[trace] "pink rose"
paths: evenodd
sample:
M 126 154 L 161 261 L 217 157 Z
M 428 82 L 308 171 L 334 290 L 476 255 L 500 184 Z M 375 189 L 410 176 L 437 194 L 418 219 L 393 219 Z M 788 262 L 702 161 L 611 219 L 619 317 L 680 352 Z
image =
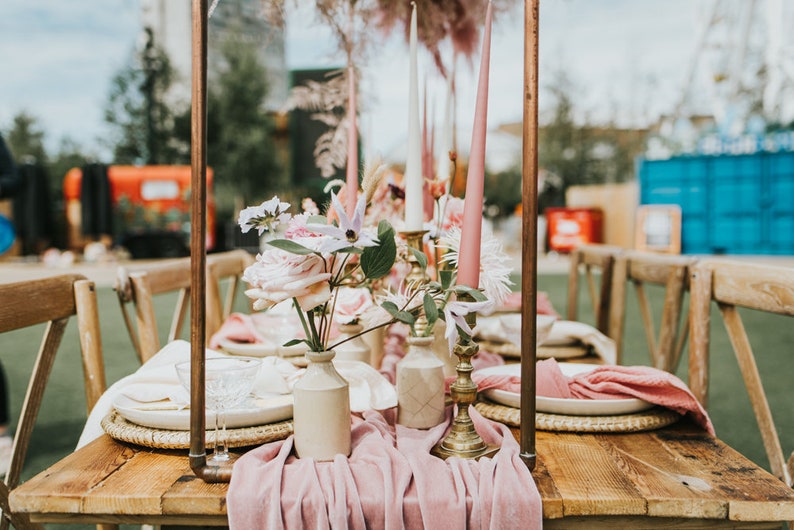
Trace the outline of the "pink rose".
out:
M 451 228 L 456 227 L 461 228 L 463 224 L 463 220 L 464 200 L 456 197 L 448 196 L 444 209 L 444 219 L 442 223 L 442 230 L 445 232 L 450 230 Z
M 248 297 L 254 299 L 254 309 L 258 310 L 265 309 L 285 300 L 295 298 L 303 311 L 308 311 L 329 300 L 331 295 L 329 283 L 330 273 L 326 271 L 324 260 L 315 254 L 297 255 L 272 246 L 257 256 L 257 260 L 244 271 L 243 278 L 252 288 L 245 291 Z
M 365 288 L 360 288 L 340 287 L 336 293 L 336 298 L 334 308 L 334 318 L 338 324 L 349 324 L 357 321 L 364 311 L 373 306 L 372 296 L 369 290 Z
M 287 239 L 312 238 L 320 237 L 318 233 L 313 232 L 307 228 L 307 221 L 309 216 L 306 214 L 299 214 L 292 217 L 288 224 L 285 232 L 285 236 Z

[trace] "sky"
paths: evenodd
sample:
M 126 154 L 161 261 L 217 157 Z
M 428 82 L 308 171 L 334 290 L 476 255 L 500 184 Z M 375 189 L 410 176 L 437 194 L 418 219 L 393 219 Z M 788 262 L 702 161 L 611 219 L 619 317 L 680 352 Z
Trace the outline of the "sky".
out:
M 99 140 L 106 131 L 103 114 L 112 76 L 126 65 L 140 34 L 139 0 L 3 0 L 0 22 L 0 128 L 7 131 L 14 115 L 23 110 L 35 116 L 46 133 L 47 146 L 54 149 L 67 136 L 100 156 L 103 152 Z M 541 0 L 540 73 L 541 88 L 552 81 L 559 72 L 564 72 L 573 84 L 576 104 L 581 113 L 599 121 L 615 118 L 626 124 L 646 123 L 662 113 L 671 111 L 679 97 L 695 47 L 698 16 L 707 0 Z M 393 159 L 403 153 L 408 124 L 408 45 L 395 34 L 378 42 L 362 69 L 360 127 L 366 153 Z M 519 2 L 511 12 L 495 15 L 492 38 L 488 119 L 490 145 L 487 157 L 499 157 L 504 139 L 493 131 L 501 124 L 521 121 L 523 81 L 523 4 Z M 311 11 L 298 6 L 287 25 L 287 64 L 290 69 L 316 68 L 344 64 L 327 29 L 317 24 Z M 470 141 L 480 55 L 458 65 L 457 133 L 460 151 L 465 152 Z M 427 53 L 419 51 L 419 86 L 427 82 L 429 119 L 440 132 L 446 91 L 444 80 L 436 72 Z M 541 91 L 541 115 L 551 102 Z

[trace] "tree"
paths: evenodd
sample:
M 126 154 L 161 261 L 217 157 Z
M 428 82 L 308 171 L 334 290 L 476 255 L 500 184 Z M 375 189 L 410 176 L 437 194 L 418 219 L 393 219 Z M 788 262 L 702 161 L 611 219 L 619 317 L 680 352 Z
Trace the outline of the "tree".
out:
M 288 183 L 277 162 L 274 141 L 274 121 L 263 106 L 268 91 L 267 74 L 257 55 L 255 48 L 250 44 L 233 40 L 224 40 L 219 50 L 222 55 L 219 70 L 208 89 L 208 137 L 207 142 L 208 164 L 214 169 L 215 185 L 219 211 L 229 212 L 243 204 L 250 204 L 264 200 L 277 191 L 283 191 Z
M 581 124 L 577 123 L 573 85 L 564 73 L 558 73 L 553 84 L 546 88 L 554 101 L 550 119 L 539 130 L 539 166 L 557 176 L 561 181 L 561 187 L 545 199 L 551 201 L 547 206 L 563 205 L 564 193 L 569 186 L 622 182 L 634 178 L 634 157 L 642 152 L 645 139 L 645 131 L 620 129 L 613 123 L 597 125 L 588 122 L 586 116 Z
M 116 74 L 111 82 L 111 90 L 105 112 L 105 119 L 113 131 L 109 143 L 114 155 L 114 163 L 130 163 L 161 164 L 188 163 L 187 145 L 175 135 L 175 112 L 171 109 L 176 105 L 166 99 L 175 74 L 167 55 L 154 41 L 152 30 L 145 27 L 146 41 L 144 47 L 135 54 L 130 65 Z
M 7 141 L 10 149 L 14 156 L 17 163 L 28 163 L 46 165 L 48 159 L 44 144 L 45 133 L 39 126 L 35 117 L 23 111 L 18 114 L 14 117 L 12 126 L 8 134 Z

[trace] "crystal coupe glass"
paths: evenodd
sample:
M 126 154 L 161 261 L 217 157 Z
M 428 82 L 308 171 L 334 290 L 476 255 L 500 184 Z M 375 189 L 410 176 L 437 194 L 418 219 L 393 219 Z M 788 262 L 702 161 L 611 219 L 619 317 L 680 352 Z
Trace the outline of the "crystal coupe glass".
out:
M 215 447 L 212 456 L 207 459 L 207 464 L 216 466 L 225 465 L 237 457 L 228 451 L 226 439 L 226 412 L 241 403 L 251 392 L 260 369 L 261 363 L 260 359 L 241 357 L 223 357 L 205 359 L 205 402 L 207 409 L 214 413 L 215 425 Z M 181 383 L 190 393 L 191 368 L 190 360 L 176 364 L 176 370 Z

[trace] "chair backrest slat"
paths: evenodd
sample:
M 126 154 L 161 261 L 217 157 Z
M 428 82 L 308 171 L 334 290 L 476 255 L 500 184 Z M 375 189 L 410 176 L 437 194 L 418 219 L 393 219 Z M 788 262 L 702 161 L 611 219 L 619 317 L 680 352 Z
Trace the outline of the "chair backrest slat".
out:
M 75 314 L 75 303 L 73 293 L 73 283 L 78 279 L 86 279 L 80 275 L 63 275 L 41 279 L 27 283 L 25 289 L 17 289 L 14 284 L 0 284 L 0 333 L 68 317 Z
M 763 352 L 754 352 L 739 310 L 743 308 L 780 315 L 794 316 L 794 269 L 762 264 L 711 259 L 703 261 L 694 266 L 691 275 L 692 289 L 692 305 L 690 309 L 690 320 L 693 331 L 690 343 L 690 365 L 708 363 L 710 344 L 709 334 L 711 301 L 716 302 L 738 364 L 754 413 L 772 472 L 791 486 L 794 452 L 787 460 L 783 452 L 778 431 L 776 427 L 756 360 Z M 693 390 L 706 396 L 707 380 Z
M 580 286 L 580 277 L 584 278 L 587 283 L 588 297 L 592 303 L 595 316 L 595 328 L 609 336 L 613 270 L 616 257 L 623 251 L 620 247 L 608 245 L 593 244 L 591 245 L 580 245 L 571 252 L 568 282 L 568 295 L 566 316 L 568 320 L 579 320 L 578 302 Z
M 35 359 L 13 437 L 11 459 L 4 481 L 0 487 L 0 505 L 2 509 L 3 521 L 0 528 L 6 528 L 9 522 L 16 528 L 41 528 L 41 526 L 30 522 L 26 515 L 12 512 L 8 504 L 8 493 L 18 485 L 30 442 L 57 353 L 70 317 L 77 316 L 78 329 L 81 349 L 87 408 L 89 412 L 104 391 L 106 383 L 95 289 L 94 284 L 81 275 L 72 274 L 0 285 L 0 332 L 7 332 L 44 324 L 43 337 Z
M 144 363 L 161 349 L 162 343 L 158 330 L 153 297 L 167 293 L 176 293 L 177 297 L 172 314 L 171 322 L 166 340 L 170 342 L 180 337 L 185 323 L 190 302 L 190 287 L 191 267 L 189 258 L 179 258 L 163 263 L 145 265 L 129 270 L 125 268 L 120 269 L 116 285 L 119 301 L 132 342 L 140 361 Z M 208 338 L 218 330 L 232 309 L 239 279 L 246 267 L 253 261 L 253 257 L 243 249 L 207 255 L 207 283 L 206 330 Z M 225 302 L 222 298 L 220 282 L 227 279 L 231 280 L 227 289 Z M 127 303 L 133 303 L 135 311 L 135 325 L 127 312 Z
M 692 257 L 668 255 L 642 251 L 627 251 L 617 256 L 614 268 L 613 286 L 609 336 L 615 340 L 619 363 L 622 359 L 626 304 L 626 284 L 633 285 L 638 301 L 651 362 L 654 367 L 672 372 L 677 368 L 689 329 L 687 313 L 684 309 L 685 293 L 689 290 L 688 269 L 696 261 Z M 648 289 L 649 284 L 664 288 L 661 315 L 654 315 Z

